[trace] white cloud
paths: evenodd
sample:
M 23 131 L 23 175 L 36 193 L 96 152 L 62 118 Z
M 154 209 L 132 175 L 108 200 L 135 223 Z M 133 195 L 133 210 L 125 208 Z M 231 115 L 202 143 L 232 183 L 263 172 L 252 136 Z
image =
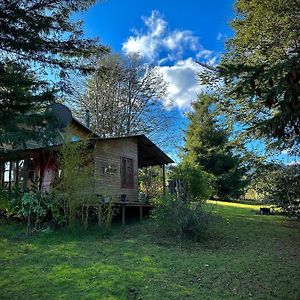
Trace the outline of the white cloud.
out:
M 205 49 L 203 49 L 199 51 L 196 55 L 197 59 L 210 59 L 212 57 L 213 53 L 212 51 Z
M 210 64 L 215 64 L 216 60 L 215 54 L 211 51 L 204 48 L 199 42 L 199 38 L 190 30 L 170 30 L 167 22 L 158 11 L 152 11 L 150 17 L 142 17 L 146 30 L 144 31 L 133 30 L 133 35 L 128 38 L 123 44 L 122 50 L 127 54 L 138 53 L 149 62 L 158 65 L 158 69 L 162 74 L 168 85 L 168 100 L 166 104 L 174 103 L 172 104 L 185 111 L 190 109 L 192 101 L 196 100 L 197 94 L 206 88 L 200 85 L 197 79 L 197 75 L 202 67 L 194 62 L 195 59 L 204 61 Z
M 158 67 L 158 71 L 162 74 L 164 79 L 168 84 L 168 95 L 169 101 L 166 101 L 168 105 L 171 101 L 176 106 L 182 110 L 186 111 L 190 110 L 192 102 L 196 100 L 197 96 L 201 91 L 205 91 L 206 87 L 199 84 L 197 79 L 197 75 L 201 69 L 201 66 L 197 65 L 191 58 L 187 58 L 189 59 L 178 61 L 174 66 L 162 66 Z
M 167 23 L 160 15 L 158 11 L 152 11 L 151 16 L 149 17 L 144 17 L 142 18 L 145 24 L 148 28 L 150 32 L 150 34 L 154 37 L 158 37 L 162 35 L 165 31 L 167 27 Z
M 142 18 L 146 29 L 145 33 L 137 30 L 133 30 L 134 35 L 129 37 L 123 44 L 122 48 L 125 53 L 138 53 L 145 58 L 152 62 L 163 60 L 174 61 L 183 59 L 185 51 L 199 52 L 204 51 L 211 52 L 204 49 L 199 43 L 199 38 L 193 34 L 193 32 L 189 30 L 176 30 L 170 31 L 168 28 L 168 23 L 166 22 L 158 11 L 152 11 L 151 16 Z M 165 57 L 161 57 L 162 54 Z

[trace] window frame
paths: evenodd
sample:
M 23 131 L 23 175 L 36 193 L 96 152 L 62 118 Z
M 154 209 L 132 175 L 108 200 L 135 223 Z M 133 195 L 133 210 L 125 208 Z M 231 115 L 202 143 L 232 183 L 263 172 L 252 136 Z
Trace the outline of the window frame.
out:
M 13 187 L 17 185 L 21 188 L 23 188 L 25 183 L 26 183 L 26 174 L 28 171 L 28 169 L 26 169 L 26 162 L 27 158 L 20 158 L 22 159 L 12 160 L 2 161 L 0 171 L 1 169 L 1 177 L 0 175 L 1 180 L 0 185 L 3 189 L 8 189 L 6 190 L 11 191 Z M 8 168 L 5 167 L 6 164 L 8 164 Z M 8 176 L 5 176 L 5 173 L 8 173 Z

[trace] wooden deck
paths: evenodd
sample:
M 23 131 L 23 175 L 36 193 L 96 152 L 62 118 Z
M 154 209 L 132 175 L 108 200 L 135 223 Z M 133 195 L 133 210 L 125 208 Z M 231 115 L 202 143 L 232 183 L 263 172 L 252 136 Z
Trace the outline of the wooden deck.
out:
M 126 225 L 126 208 L 133 207 L 138 207 L 139 209 L 139 219 L 142 220 L 143 218 L 143 210 L 144 208 L 148 208 L 150 209 L 154 207 L 154 205 L 152 204 L 144 203 L 136 201 L 135 202 L 123 201 L 114 201 L 110 203 L 112 204 L 111 205 L 115 207 L 119 207 L 121 210 L 121 215 L 122 225 Z M 93 207 L 97 208 L 98 214 L 98 223 L 100 226 L 101 222 L 102 209 L 103 205 L 105 205 L 110 204 L 101 202 L 100 203 L 96 203 L 85 205 L 83 205 L 83 210 L 88 210 L 89 207 Z
M 148 208 L 152 208 L 155 206 L 152 204 L 148 204 L 140 202 L 134 202 L 121 201 L 117 202 L 114 202 L 112 203 L 113 205 L 121 208 L 122 218 L 122 225 L 125 225 L 126 223 L 126 207 L 139 207 L 139 217 L 141 221 L 143 218 L 143 208 L 147 207 Z

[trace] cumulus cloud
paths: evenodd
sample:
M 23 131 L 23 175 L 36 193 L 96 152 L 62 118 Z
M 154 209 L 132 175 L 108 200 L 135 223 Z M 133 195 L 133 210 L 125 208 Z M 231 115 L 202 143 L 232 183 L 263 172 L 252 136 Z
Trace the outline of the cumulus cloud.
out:
M 142 18 L 145 26 L 145 30 L 133 30 L 133 35 L 128 38 L 123 44 L 122 50 L 127 54 L 137 53 L 153 64 L 158 65 L 158 69 L 161 73 L 168 84 L 168 99 L 167 104 L 171 103 L 181 109 L 186 111 L 190 109 L 191 102 L 195 100 L 199 92 L 203 91 L 205 87 L 201 86 L 197 80 L 197 75 L 202 68 L 193 61 L 197 59 L 214 64 L 216 62 L 215 54 L 211 51 L 203 47 L 199 42 L 199 38 L 190 30 L 170 30 L 167 22 L 158 11 L 152 11 L 150 16 Z
M 197 52 L 201 53 L 202 51 L 207 52 L 199 43 L 199 38 L 193 34 L 193 32 L 189 30 L 169 30 L 167 23 L 158 11 L 152 11 L 151 16 L 142 18 L 146 28 L 145 32 L 134 29 L 133 31 L 134 35 L 129 37 L 123 44 L 122 48 L 125 53 L 129 54 L 134 53 L 138 53 L 152 62 L 157 61 L 161 61 L 165 62 L 166 60 L 171 61 L 175 61 L 183 58 L 184 53 L 187 51 Z
M 180 109 L 184 111 L 188 111 L 191 107 L 191 103 L 196 100 L 198 94 L 206 90 L 205 86 L 200 85 L 197 79 L 197 75 L 201 69 L 201 66 L 197 65 L 191 58 L 187 58 L 189 59 L 179 61 L 172 66 L 162 66 L 158 67 L 158 71 L 162 74 L 165 81 L 168 82 L 168 99 L 167 104 L 171 103 L 176 106 Z

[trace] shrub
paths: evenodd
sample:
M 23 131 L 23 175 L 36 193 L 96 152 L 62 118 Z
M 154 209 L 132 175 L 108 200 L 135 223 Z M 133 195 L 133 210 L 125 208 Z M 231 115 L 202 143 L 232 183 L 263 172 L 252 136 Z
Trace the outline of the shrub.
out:
M 176 166 L 173 170 L 172 179 L 178 179 L 183 180 L 186 184 L 187 192 L 189 200 L 200 201 L 205 200 L 209 198 L 213 192 L 213 181 L 214 179 L 213 175 L 209 174 L 203 170 L 201 166 L 197 165 L 193 165 L 185 162 L 180 164 Z
M 145 168 L 139 170 L 139 189 L 140 193 L 139 195 L 140 201 L 141 201 L 145 203 L 149 202 L 150 200 L 158 197 L 163 194 L 163 185 L 162 187 L 163 178 L 162 171 L 160 167 L 157 166 L 154 166 Z
M 21 190 L 17 184 L 16 186 L 14 186 L 10 192 L 8 190 L 2 189 L 0 191 L 0 209 L 2 217 L 6 219 L 18 217 L 19 210 L 21 209 L 23 192 Z
M 270 164 L 266 165 L 263 165 L 258 171 L 255 179 L 255 183 L 257 187 L 256 190 L 264 196 L 264 199 L 271 203 L 276 205 L 280 208 L 282 212 L 289 216 L 294 216 L 300 218 L 300 164 L 289 165 Z
M 168 196 L 155 200 L 155 207 L 152 213 L 152 217 L 158 226 L 169 235 L 178 237 L 182 239 L 188 239 L 198 241 L 203 237 L 207 229 L 208 223 L 210 219 L 210 215 L 206 209 L 203 202 L 190 202 L 188 203 L 177 198 Z
M 9 206 L 9 198 L 7 192 L 3 190 L 0 190 L 0 224 L 2 219 L 6 219 L 7 215 L 7 211 Z
M 6 211 L 8 209 L 9 205 L 9 200 L 8 193 L 4 190 L 0 190 L 0 210 L 2 211 Z
M 85 218 L 84 224 L 86 228 L 89 211 L 89 205 L 97 201 L 94 191 L 94 179 L 92 175 L 92 158 L 88 146 L 88 141 L 83 141 L 71 143 L 67 139 L 62 147 L 61 147 L 59 155 L 59 169 L 62 171 L 60 176 L 53 185 L 51 191 L 54 199 L 62 209 L 64 217 L 64 223 L 71 227 L 77 224 L 79 214 L 81 214 L 81 219 Z
M 19 215 L 27 219 L 27 228 L 26 235 L 28 235 L 32 233 L 32 224 L 34 224 L 34 230 L 37 230 L 37 228 L 42 218 L 46 215 L 47 211 L 46 210 L 42 205 L 42 197 L 38 194 L 27 192 L 22 197 L 21 205 L 21 209 L 19 211 Z
M 271 203 L 273 203 L 280 207 L 283 212 L 289 216 L 294 216 L 300 219 L 300 165 L 293 165 L 289 166 L 282 166 L 278 168 L 274 173 L 273 180 L 273 185 L 270 186 L 268 192 L 269 192 L 268 197 Z

